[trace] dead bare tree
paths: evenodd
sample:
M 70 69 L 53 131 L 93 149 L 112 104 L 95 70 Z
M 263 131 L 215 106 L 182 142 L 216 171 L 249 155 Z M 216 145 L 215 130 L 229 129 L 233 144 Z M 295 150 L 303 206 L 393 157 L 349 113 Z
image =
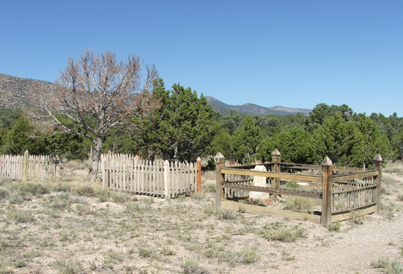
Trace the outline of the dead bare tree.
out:
M 36 120 L 48 128 L 57 128 L 64 132 L 84 137 L 92 141 L 94 145 L 92 163 L 87 180 L 92 181 L 97 178 L 98 169 L 102 148 L 106 138 L 113 134 L 119 133 L 119 130 L 111 132 L 111 128 L 120 129 L 127 129 L 134 125 L 129 123 L 131 117 L 140 117 L 149 114 L 159 105 L 157 100 L 146 90 L 152 90 L 152 84 L 158 77 L 158 73 L 154 66 L 145 68 L 147 72 L 145 77 L 141 76 L 142 61 L 139 57 L 130 55 L 127 62 L 118 61 L 115 53 L 107 51 L 97 55 L 88 49 L 76 62 L 70 56 L 66 68 L 60 71 L 60 75 L 56 82 L 56 88 L 53 94 L 44 94 L 43 98 L 37 98 L 37 102 L 42 106 L 42 115 L 35 115 Z

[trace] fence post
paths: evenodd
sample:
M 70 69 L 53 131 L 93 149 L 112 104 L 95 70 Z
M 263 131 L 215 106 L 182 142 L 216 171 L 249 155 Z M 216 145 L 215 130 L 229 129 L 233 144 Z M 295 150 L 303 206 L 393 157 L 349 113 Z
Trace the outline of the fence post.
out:
M 218 207 L 218 209 L 221 205 L 221 201 L 224 197 L 224 193 L 222 185 L 224 181 L 224 176 L 221 172 L 221 170 L 224 166 L 225 168 L 225 159 L 223 155 L 219 152 L 218 151 L 215 157 L 214 157 L 216 165 L 216 207 Z
M 105 171 L 105 167 L 106 155 L 105 154 L 101 154 L 101 164 L 102 176 L 103 188 L 106 188 L 106 182 Z
M 272 162 L 274 163 L 272 172 L 281 172 L 281 169 L 279 164 L 281 163 L 281 155 L 278 149 L 276 148 L 272 153 Z M 277 190 L 279 190 L 280 184 L 280 180 L 279 178 L 275 178 L 273 184 L 273 188 Z M 273 194 L 273 202 L 276 203 L 278 199 L 278 195 L 277 194 Z
M 331 206 L 331 194 L 333 182 L 332 177 L 333 168 L 333 164 L 329 157 L 326 156 L 322 163 L 322 199 L 321 220 L 321 224 L 325 227 L 327 227 L 331 222 L 332 217 Z
M 168 160 L 165 160 L 164 163 L 164 192 L 165 198 L 169 198 L 170 196 L 170 183 L 169 168 L 169 164 Z
M 199 156 L 197 159 L 197 192 L 200 193 L 201 193 L 201 172 L 202 170 L 201 159 Z
M 58 178 L 60 177 L 60 168 L 59 166 L 60 162 L 60 158 L 58 154 L 56 154 L 56 158 L 55 169 L 55 177 Z
M 27 149 L 24 153 L 23 158 L 23 164 L 22 177 L 22 181 L 25 182 L 27 181 L 27 165 L 28 157 L 29 153 Z
M 378 171 L 377 186 L 377 196 L 376 200 L 377 200 L 376 214 L 379 214 L 381 210 L 381 189 L 382 171 L 382 164 L 383 160 L 380 154 L 378 153 L 373 159 L 375 169 Z

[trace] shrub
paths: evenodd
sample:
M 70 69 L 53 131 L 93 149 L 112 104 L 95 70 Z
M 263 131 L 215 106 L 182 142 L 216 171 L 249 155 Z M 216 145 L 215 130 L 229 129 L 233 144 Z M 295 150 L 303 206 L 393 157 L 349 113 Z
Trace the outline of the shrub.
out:
M 193 259 L 189 259 L 185 261 L 182 266 L 183 269 L 185 274 L 208 274 L 209 272 L 201 267 L 199 262 L 197 260 Z
M 286 202 L 285 209 L 288 210 L 292 210 L 300 212 L 312 213 L 313 212 L 313 208 L 315 204 L 313 199 L 309 198 L 299 197 L 287 197 Z
M 139 256 L 143 258 L 152 257 L 156 256 L 155 255 L 153 251 L 151 250 L 140 247 L 138 250 Z
M 401 262 L 397 261 L 391 261 L 387 258 L 381 258 L 383 259 L 375 260 L 371 261 L 371 266 L 375 268 L 381 268 L 385 273 L 394 274 L 403 273 L 403 266 Z
M 241 250 L 242 251 L 238 251 L 233 254 L 235 262 L 245 264 L 249 264 L 258 260 L 258 255 L 256 247 L 251 247 L 253 248 L 248 247 L 246 247 Z
M 301 187 L 300 186 L 297 182 L 289 181 L 285 184 L 285 187 L 296 189 Z
M 361 214 L 357 211 L 352 211 L 350 214 L 350 221 L 356 224 L 363 224 L 364 216 L 360 215 Z
M 52 187 L 52 190 L 58 192 L 71 192 L 72 190 L 72 186 L 70 184 L 64 183 L 58 182 L 60 183 L 58 183 Z
M 3 188 L 0 188 L 0 199 L 9 197 L 10 194 L 8 190 Z
M 246 200 L 246 204 L 249 204 L 259 206 L 266 207 L 267 205 L 263 200 L 259 199 L 252 199 L 250 198 Z
M 95 189 L 94 191 L 93 187 L 89 186 L 82 186 L 77 189 L 77 193 L 82 196 L 95 196 Z
M 26 196 L 30 194 L 34 195 L 34 196 L 42 194 L 47 194 L 50 192 L 48 187 L 38 183 L 20 183 L 18 189 L 18 193 L 23 196 Z
M 238 215 L 236 211 L 228 209 L 219 209 L 217 213 L 218 213 L 218 219 L 221 220 L 231 220 L 236 219 Z
M 341 223 L 339 222 L 334 222 L 336 223 L 332 223 L 328 225 L 328 230 L 331 231 L 339 232 L 340 231 Z
M 202 187 L 203 191 L 209 193 L 215 193 L 216 191 L 216 185 L 212 183 L 205 183 L 207 184 L 203 184 Z
M 34 221 L 34 217 L 32 213 L 32 211 L 18 210 L 12 210 L 7 214 L 7 218 L 12 219 L 14 219 L 16 223 L 23 223 L 32 222 Z
M 265 228 L 261 233 L 262 237 L 266 239 L 276 241 L 288 242 L 292 242 L 296 240 L 296 239 L 300 237 L 304 237 L 306 235 L 306 231 L 305 229 L 296 227 L 288 228 L 283 227 L 280 225 L 281 226 L 276 226 L 269 228 L 265 227 Z

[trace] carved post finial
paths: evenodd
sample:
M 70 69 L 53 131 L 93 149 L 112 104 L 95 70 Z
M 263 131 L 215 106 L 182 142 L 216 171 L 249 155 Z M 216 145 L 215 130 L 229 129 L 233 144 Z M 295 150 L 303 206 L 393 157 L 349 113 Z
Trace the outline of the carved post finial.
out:
M 376 155 L 373 159 L 373 161 L 383 162 L 383 159 L 379 153 L 377 154 Z
M 275 149 L 272 153 L 272 156 L 280 156 L 281 155 L 278 149 L 276 147 Z
M 225 158 L 221 152 L 217 152 L 216 156 L 214 158 L 216 165 L 219 161 L 219 159 L 224 158 Z
M 322 162 L 321 165 L 324 166 L 329 166 L 333 165 L 332 161 L 331 160 L 327 155 Z

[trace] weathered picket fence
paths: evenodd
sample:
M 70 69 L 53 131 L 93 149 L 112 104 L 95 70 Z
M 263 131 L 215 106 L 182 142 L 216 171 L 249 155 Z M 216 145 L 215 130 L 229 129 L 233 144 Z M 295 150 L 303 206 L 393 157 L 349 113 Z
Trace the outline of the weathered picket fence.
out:
M 201 191 L 201 161 L 199 157 L 196 163 L 185 163 L 162 161 L 153 161 L 141 160 L 138 156 L 127 154 L 113 154 L 110 153 L 102 155 L 101 164 L 103 187 L 108 189 L 129 192 L 139 194 L 166 197 L 177 197 L 178 195 L 189 194 L 197 190 Z
M 50 176 L 54 177 L 57 176 L 58 166 L 59 161 L 55 158 L 50 156 L 40 155 L 29 155 L 28 151 L 25 151 L 24 155 L 0 155 L 0 177 L 3 178 L 21 180 L 25 181 L 29 179 L 50 177 Z

